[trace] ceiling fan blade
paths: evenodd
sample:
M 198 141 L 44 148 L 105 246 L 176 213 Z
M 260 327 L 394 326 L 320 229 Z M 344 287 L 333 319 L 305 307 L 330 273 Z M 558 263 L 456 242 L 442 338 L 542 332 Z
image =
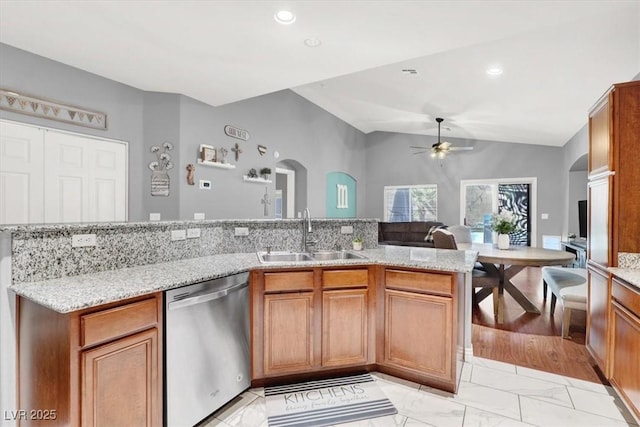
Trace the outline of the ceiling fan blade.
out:
M 439 144 L 442 149 L 449 149 L 451 147 L 451 143 L 449 142 L 443 142 Z
M 418 154 L 427 153 L 428 151 L 429 150 L 425 150 L 421 151 L 412 153 L 415 155 Z
M 416 146 L 410 146 L 410 148 L 423 149 L 428 150 L 429 148 L 430 147 Z
M 469 151 L 475 149 L 472 147 L 449 147 L 449 150 L 454 151 Z

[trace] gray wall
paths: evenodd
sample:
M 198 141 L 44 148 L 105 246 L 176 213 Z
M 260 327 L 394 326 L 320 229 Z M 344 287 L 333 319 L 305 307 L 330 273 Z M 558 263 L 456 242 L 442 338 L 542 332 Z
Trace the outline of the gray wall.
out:
M 129 142 L 129 220 L 145 219 L 144 207 L 140 202 L 143 187 L 142 182 L 147 179 L 147 167 L 143 167 L 143 114 L 144 92 L 139 90 L 63 64 L 0 43 L 0 86 L 40 97 L 50 98 L 62 102 L 108 113 L 108 129 L 103 131 L 0 110 L 0 118 L 15 121 L 125 141 Z
M 542 234 L 561 235 L 565 213 L 564 204 L 564 187 L 558 184 L 563 181 L 563 148 L 555 147 L 485 141 L 473 141 L 450 138 L 446 139 L 456 145 L 462 146 L 471 145 L 475 147 L 473 151 L 454 153 L 442 161 L 430 158 L 428 154 L 414 155 L 410 146 L 429 146 L 437 141 L 437 137 L 378 132 L 368 135 L 367 146 L 367 193 L 364 217 L 383 217 L 383 186 L 391 185 L 438 184 L 438 219 L 447 224 L 458 224 L 460 220 L 460 181 L 470 179 L 484 179 L 526 177 L 537 177 L 538 200 L 537 243 L 541 246 Z M 549 220 L 540 220 L 540 213 L 549 213 Z

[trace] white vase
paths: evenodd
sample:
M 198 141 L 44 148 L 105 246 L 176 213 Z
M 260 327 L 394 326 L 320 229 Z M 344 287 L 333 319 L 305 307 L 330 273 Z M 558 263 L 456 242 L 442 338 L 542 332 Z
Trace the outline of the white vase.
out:
M 507 234 L 498 234 L 498 241 L 497 245 L 498 249 L 504 250 L 509 249 L 509 243 L 510 245 L 509 239 L 509 235 Z

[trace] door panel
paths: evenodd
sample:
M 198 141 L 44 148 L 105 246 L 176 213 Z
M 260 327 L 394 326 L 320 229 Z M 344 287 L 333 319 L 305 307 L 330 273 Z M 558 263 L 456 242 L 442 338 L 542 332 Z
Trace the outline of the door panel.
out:
M 43 134 L 40 129 L 33 127 L 27 127 L 5 122 L 0 122 L 0 224 L 42 223 L 44 221 L 43 182 L 44 178 L 43 167 Z

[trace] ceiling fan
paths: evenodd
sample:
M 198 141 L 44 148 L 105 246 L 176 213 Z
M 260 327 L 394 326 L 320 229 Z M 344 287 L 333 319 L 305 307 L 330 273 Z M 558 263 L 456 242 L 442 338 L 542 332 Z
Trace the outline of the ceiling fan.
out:
M 454 151 L 464 151 L 473 150 L 473 147 L 459 147 L 453 146 L 448 142 L 441 142 L 440 138 L 441 124 L 445 119 L 439 117 L 435 119 L 438 124 L 438 138 L 437 142 L 430 147 L 411 146 L 411 148 L 422 149 L 422 151 L 416 152 L 412 154 L 419 154 L 431 151 L 431 157 L 436 158 L 443 159 L 449 152 Z

